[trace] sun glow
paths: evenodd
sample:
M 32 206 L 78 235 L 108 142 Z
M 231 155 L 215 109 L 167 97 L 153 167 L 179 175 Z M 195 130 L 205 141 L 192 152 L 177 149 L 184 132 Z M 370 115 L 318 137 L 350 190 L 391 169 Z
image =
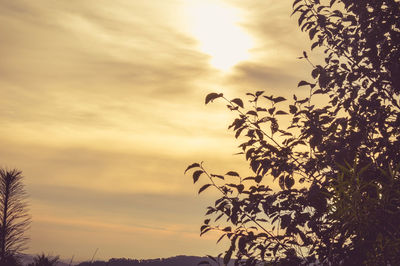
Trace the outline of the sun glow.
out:
M 238 11 L 231 6 L 223 5 L 221 1 L 207 0 L 195 1 L 191 3 L 188 9 L 189 21 L 191 21 L 189 30 L 199 42 L 199 47 L 202 52 L 211 56 L 211 65 L 216 68 L 224 71 L 228 70 L 239 62 L 249 59 L 250 55 L 249 50 L 253 47 L 253 42 L 250 36 L 238 24 L 240 19 Z

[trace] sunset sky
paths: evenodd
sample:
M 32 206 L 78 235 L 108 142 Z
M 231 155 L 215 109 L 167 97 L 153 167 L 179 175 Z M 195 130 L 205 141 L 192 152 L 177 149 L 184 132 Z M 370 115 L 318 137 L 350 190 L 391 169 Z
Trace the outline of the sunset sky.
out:
M 153 258 L 181 255 L 216 255 L 220 248 L 212 234 L 199 238 L 199 231 L 207 205 L 212 203 L 215 196 L 211 191 L 199 196 L 190 176 L 182 174 L 189 163 L 204 161 L 210 171 L 224 173 L 229 170 L 249 171 L 244 158 L 235 155 L 238 143 L 227 129 L 232 116 L 222 102 L 204 106 L 204 96 L 211 92 L 222 92 L 230 98 L 241 97 L 247 92 L 266 90 L 269 94 L 289 96 L 300 91 L 296 87 L 299 80 L 309 77 L 310 65 L 296 58 L 309 48 L 307 36 L 298 29 L 296 18 L 290 18 L 292 0 L 126 0 L 0 0 L 0 122 L 0 167 L 22 169 L 29 198 L 32 220 L 28 253 L 60 255 L 62 259 L 89 260 L 97 248 L 96 259 L 107 259 L 112 257 Z

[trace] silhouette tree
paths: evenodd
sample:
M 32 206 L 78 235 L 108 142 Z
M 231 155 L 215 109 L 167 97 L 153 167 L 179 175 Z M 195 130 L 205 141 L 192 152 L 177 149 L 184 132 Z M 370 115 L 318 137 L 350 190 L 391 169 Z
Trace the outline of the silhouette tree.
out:
M 317 262 L 323 265 L 396 265 L 400 259 L 400 18 L 400 2 L 393 0 L 360 1 L 350 0 L 295 0 L 293 4 L 293 14 L 298 14 L 298 23 L 301 30 L 307 32 L 312 43 L 311 49 L 321 49 L 325 56 L 323 65 L 314 64 L 305 50 L 301 58 L 310 63 L 312 80 L 298 82 L 298 87 L 307 88 L 309 96 L 303 99 L 293 94 L 293 101 L 285 107 L 281 104 L 288 100 L 281 96 L 267 95 L 263 90 L 247 94 L 249 107 L 241 98 L 228 99 L 223 94 L 213 93 L 206 96 L 206 104 L 216 99 L 223 99 L 230 110 L 237 113 L 237 117 L 229 127 L 235 132 L 235 137 L 244 140 L 239 146 L 254 174 L 244 178 L 236 171 L 229 171 L 225 175 L 209 173 L 202 164 L 194 163 L 185 170 L 195 170 L 192 175 L 195 183 L 202 177 L 207 177 L 208 182 L 199 189 L 199 193 L 213 187 L 222 195 L 207 209 L 206 216 L 215 215 L 214 221 L 207 217 L 201 229 L 201 235 L 213 229 L 222 233 L 220 239 L 227 238 L 230 242 L 229 249 L 221 255 L 225 264 L 232 258 L 237 258 L 236 265 L 255 265 L 268 263 L 272 265 L 297 265 Z M 269 186 L 271 179 L 278 182 L 280 189 L 274 189 Z M 281 119 L 289 116 L 290 124 L 283 128 Z
M 34 259 L 33 263 L 31 263 L 27 266 L 55 266 L 58 264 L 59 258 L 58 256 L 53 257 L 51 256 L 47 256 L 44 254 L 40 254 L 42 255 L 37 255 Z
M 30 224 L 30 217 L 28 213 L 27 204 L 26 200 L 27 196 L 22 181 L 23 176 L 22 176 L 21 172 L 15 169 L 11 170 L 0 169 L 0 262 L 5 262 L 17 257 L 26 247 L 28 239 L 25 233 Z

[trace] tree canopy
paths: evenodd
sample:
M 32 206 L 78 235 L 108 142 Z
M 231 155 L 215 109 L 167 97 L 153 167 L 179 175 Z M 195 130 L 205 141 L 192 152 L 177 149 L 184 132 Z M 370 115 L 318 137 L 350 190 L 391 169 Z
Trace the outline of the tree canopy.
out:
M 302 57 L 312 66 L 311 79 L 299 81 L 298 86 L 309 91 L 309 97 L 303 98 L 293 95 L 292 101 L 263 91 L 250 92 L 246 94 L 246 100 L 239 98 L 229 99 L 222 94 L 214 93 L 207 95 L 205 104 L 221 98 L 237 116 L 229 127 L 242 142 L 239 146 L 252 171 L 253 176 L 243 176 L 232 170 L 223 175 L 209 172 L 202 164 L 195 163 L 186 168 L 192 172 L 194 184 L 201 178 L 207 182 L 200 187 L 199 194 L 210 187 L 219 190 L 220 196 L 213 205 L 208 207 L 201 234 L 214 230 L 221 232 L 220 240 L 226 237 L 230 242 L 229 249 L 220 255 L 225 265 L 231 258 L 236 259 L 236 265 L 297 265 L 315 263 L 323 265 L 395 265 L 400 259 L 400 43 L 400 2 L 393 0 L 356 1 L 352 0 L 294 0 L 292 14 L 297 16 L 299 28 L 306 33 L 311 41 L 311 49 L 323 50 L 324 58 L 323 64 L 314 64 L 308 53 L 304 51 Z M 271 180 L 279 183 L 279 189 L 270 188 Z M 282 121 L 283 117 L 291 122 L 286 127 Z

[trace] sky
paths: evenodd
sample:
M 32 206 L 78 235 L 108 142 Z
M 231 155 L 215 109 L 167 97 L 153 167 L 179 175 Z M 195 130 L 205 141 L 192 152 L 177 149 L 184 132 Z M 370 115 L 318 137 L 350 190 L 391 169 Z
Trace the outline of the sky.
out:
M 186 255 L 215 255 L 225 246 L 216 244 L 217 236 L 212 234 L 200 237 L 199 233 L 206 207 L 216 199 L 216 195 L 209 191 L 199 196 L 190 176 L 183 173 L 188 164 L 202 161 L 210 171 L 223 173 L 229 170 L 249 171 L 244 158 L 232 155 L 239 151 L 233 133 L 227 129 L 233 117 L 221 101 L 205 106 L 204 99 L 209 92 L 222 92 L 229 98 L 242 97 L 247 92 L 266 90 L 267 94 L 288 96 L 301 92 L 296 86 L 299 80 L 309 77 L 310 65 L 296 58 L 310 47 L 306 35 L 298 29 L 295 17 L 290 18 L 292 1 L 258 0 L 59 0 L 0 0 L 0 167 L 20 169 L 23 173 L 32 217 L 28 254 L 42 253 L 60 255 L 63 260 L 90 260 L 96 251 L 95 259 L 122 257 L 141 259 Z

